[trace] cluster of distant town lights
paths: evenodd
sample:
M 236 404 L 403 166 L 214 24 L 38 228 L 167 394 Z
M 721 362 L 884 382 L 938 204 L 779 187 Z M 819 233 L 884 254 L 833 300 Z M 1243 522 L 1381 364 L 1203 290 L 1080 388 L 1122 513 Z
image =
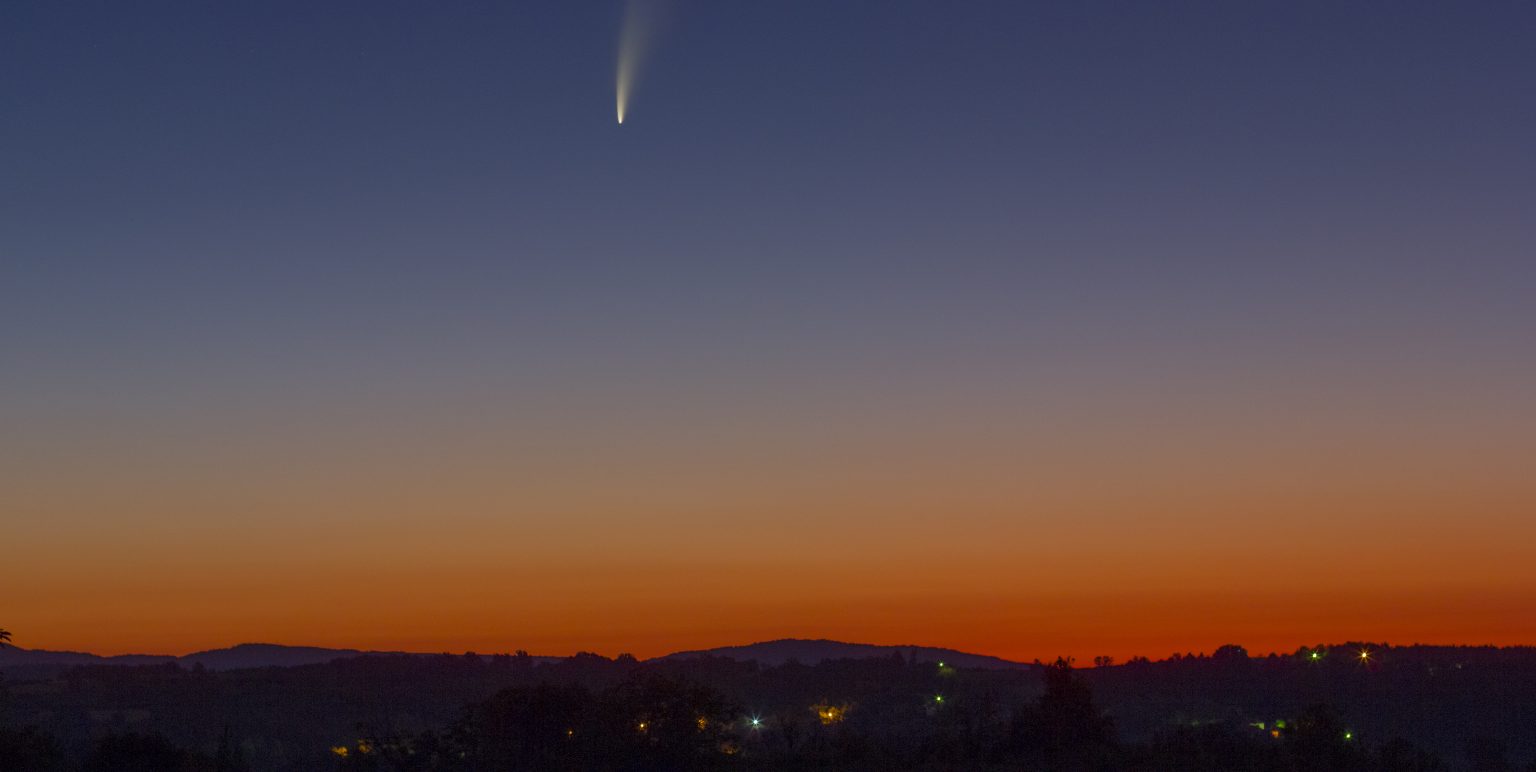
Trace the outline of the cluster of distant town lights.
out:
M 825 703 L 811 706 L 824 724 L 840 723 L 844 718 L 849 706 L 832 706 Z M 1361 648 L 1356 653 L 1356 658 L 1362 665 L 1371 663 L 1375 657 L 1374 652 L 1368 648 Z M 766 721 L 759 715 L 752 715 L 747 718 L 747 724 L 752 731 L 760 731 L 764 726 Z M 1325 649 L 1312 649 L 1305 654 L 1308 661 L 1319 662 L 1327 654 Z M 951 675 L 955 671 L 940 660 L 937 664 L 940 674 Z M 1271 734 L 1278 739 L 1285 725 L 1285 721 L 1277 721 Z M 942 694 L 934 694 L 931 701 L 936 705 L 943 705 L 947 698 Z M 639 721 L 636 726 L 638 732 L 645 733 L 650 729 L 647 721 Z M 344 757 L 348 755 L 349 749 L 343 746 L 331 749 L 338 755 Z M 371 752 L 371 748 L 361 740 L 358 747 L 359 752 L 366 754 Z M 1343 734 L 1343 740 L 1353 741 L 1355 736 L 1353 730 L 1346 730 Z M 701 731 L 708 725 L 706 721 L 702 716 L 699 721 Z M 1262 729 L 1268 729 L 1262 721 L 1252 725 Z M 566 737 L 573 737 L 575 733 L 573 729 L 566 729 Z
M 848 706 L 834 707 L 824 704 L 811 706 L 824 723 L 841 723 Z M 1355 655 L 1360 664 L 1368 664 L 1374 661 L 1374 652 L 1368 648 L 1361 648 Z M 758 715 L 753 715 L 747 719 L 750 729 L 754 731 L 762 729 L 766 722 Z M 1322 649 L 1312 649 L 1306 657 L 1313 662 L 1320 661 L 1327 652 Z M 955 671 L 940 660 L 937 665 L 940 672 L 947 675 Z M 931 698 L 934 704 L 943 705 L 947 698 L 942 694 L 936 694 Z M 1355 734 L 1351 731 L 1345 731 L 1344 740 L 1353 740 Z M 638 725 L 641 731 L 646 730 L 646 724 L 643 722 Z
M 825 723 L 839 723 L 843 718 L 848 706 L 836 707 L 820 704 L 811 707 Z M 1356 653 L 1356 658 L 1362 665 L 1372 663 L 1376 657 L 1370 648 L 1361 648 Z M 748 726 L 754 731 L 762 729 L 765 723 L 760 716 L 754 715 L 748 718 Z M 1322 649 L 1313 649 L 1308 652 L 1307 659 L 1314 662 L 1320 661 L 1327 652 Z M 951 675 L 955 672 L 943 661 L 938 661 L 937 666 L 941 674 Z M 942 694 L 934 694 L 931 701 L 936 705 L 943 705 L 947 698 Z M 1351 731 L 1345 731 L 1344 740 L 1353 740 L 1355 734 Z M 646 726 L 642 722 L 641 730 Z

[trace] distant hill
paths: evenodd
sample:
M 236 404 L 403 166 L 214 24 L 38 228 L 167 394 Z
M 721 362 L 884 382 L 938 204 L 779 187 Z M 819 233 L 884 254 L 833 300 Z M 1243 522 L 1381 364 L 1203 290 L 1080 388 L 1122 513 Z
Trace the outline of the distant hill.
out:
M 953 667 L 991 669 L 1022 669 L 1031 665 L 995 657 L 968 653 L 945 648 L 904 645 L 898 646 L 851 643 L 821 639 L 781 639 L 744 645 L 673 653 L 655 659 L 672 660 L 706 657 L 720 657 L 744 661 L 754 660 L 764 665 L 777 666 L 792 660 L 808 665 L 836 659 L 863 659 L 889 657 L 898 652 L 910 662 L 942 662 Z
M 323 664 L 339 659 L 367 655 L 437 656 L 433 654 L 412 652 L 372 651 L 258 643 L 244 643 L 232 647 L 202 651 L 181 656 L 137 654 L 103 656 L 90 653 L 4 647 L 0 649 L 0 673 L 8 673 L 23 680 L 51 676 L 77 666 L 136 666 L 174 663 L 185 668 L 201 667 L 207 670 L 221 671 L 273 667 L 292 667 Z M 559 661 L 560 657 L 534 657 L 537 662 Z
M 0 671 L 24 671 L 30 673 L 60 670 L 76 666 L 107 665 L 135 666 L 174 663 L 190 668 L 199 665 L 208 670 L 228 670 L 267 667 L 287 667 L 323 663 L 364 653 L 358 650 L 287 646 L 272 644 L 247 643 L 228 648 L 203 651 L 181 656 L 136 654 L 105 656 L 79 652 L 36 650 L 10 647 L 0 648 Z
M 110 656 L 102 656 L 83 652 L 34 650 L 6 646 L 0 648 L 0 668 L 31 666 L 51 666 L 70 667 L 78 665 L 149 665 L 175 661 L 177 657 L 166 655 L 133 654 Z
M 424 653 L 370 651 L 257 643 L 244 643 L 232 647 L 202 651 L 180 656 L 138 654 L 106 656 L 78 652 L 35 650 L 9 647 L 0 649 L 0 672 L 9 671 L 13 677 L 29 678 L 48 677 L 77 666 L 110 665 L 132 666 L 174 663 L 185 668 L 201 667 L 208 670 L 219 671 L 273 667 L 290 667 L 323 664 L 334 660 L 370 654 L 379 655 L 432 656 Z M 918 646 L 890 646 L 825 640 L 783 639 L 743 645 L 673 653 L 652 660 L 676 660 L 706 657 L 720 657 L 743 661 L 755 660 L 765 665 L 778 665 L 793 660 L 810 666 L 827 660 L 889 657 L 898 652 L 910 662 L 942 662 L 960 668 L 1019 669 L 1029 665 L 995 657 L 973 654 L 945 648 Z M 558 661 L 560 657 L 535 657 L 539 663 Z
M 196 652 L 177 658 L 177 662 L 185 666 L 201 665 L 208 670 L 229 670 L 268 667 L 288 667 L 326 663 L 340 658 L 357 656 L 368 652 L 352 649 L 337 649 L 257 643 L 244 643 L 233 647 Z

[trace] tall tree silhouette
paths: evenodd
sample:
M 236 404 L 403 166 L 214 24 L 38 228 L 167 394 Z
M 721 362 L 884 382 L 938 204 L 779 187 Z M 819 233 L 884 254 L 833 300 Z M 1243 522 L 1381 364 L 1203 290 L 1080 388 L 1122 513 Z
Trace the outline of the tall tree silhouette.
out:
M 1037 704 L 1027 707 L 1016 716 L 1011 731 L 1011 744 L 1015 752 L 1022 753 L 1028 768 L 1064 772 L 1097 772 L 1114 768 L 1115 734 L 1113 723 L 1095 705 L 1091 689 L 1074 671 L 1071 659 L 1060 658 L 1042 670 L 1046 688 Z

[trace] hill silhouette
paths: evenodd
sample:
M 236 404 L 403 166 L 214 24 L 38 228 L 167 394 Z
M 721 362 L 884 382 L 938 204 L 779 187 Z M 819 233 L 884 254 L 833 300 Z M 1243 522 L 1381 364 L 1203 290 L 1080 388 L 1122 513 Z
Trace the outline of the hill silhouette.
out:
M 200 665 L 209 670 L 228 670 L 264 667 L 288 667 L 326 663 L 340 658 L 356 656 L 369 652 L 353 649 L 339 649 L 259 643 L 244 643 L 232 647 L 200 651 L 177 658 L 178 663 L 184 666 Z
M 370 653 L 354 649 L 339 649 L 258 643 L 244 643 L 232 647 L 195 652 L 184 656 L 143 654 L 132 654 L 105 656 L 84 652 L 15 648 L 0 648 L 0 671 L 21 678 L 44 677 L 80 666 L 137 666 L 174 664 L 187 668 L 199 667 L 217 671 L 271 667 L 289 667 L 325 663 L 338 659 Z
M 434 652 L 370 651 L 356 649 L 296 646 L 267 643 L 243 643 L 230 647 L 205 650 L 180 656 L 143 654 L 105 656 L 82 652 L 16 648 L 0 649 L 0 669 L 39 675 L 77 666 L 111 665 L 134 666 L 174 663 L 189 668 L 197 666 L 214 671 L 323 664 L 338 659 L 370 654 L 380 655 L 429 656 Z M 944 662 L 955 667 L 990 669 L 1013 669 L 1027 667 L 1024 663 L 940 647 L 879 645 L 820 639 L 780 639 L 742 645 L 676 652 L 656 657 L 652 661 L 717 657 L 744 662 L 755 661 L 765 665 L 777 665 L 792 661 L 810 665 L 829 660 L 889 657 L 897 652 L 912 662 Z M 555 661 L 560 657 L 535 657 L 537 661 Z
M 991 656 L 969 653 L 947 648 L 906 645 L 899 646 L 853 643 L 824 639 L 798 639 L 788 638 L 742 645 L 678 652 L 660 657 L 655 660 L 675 660 L 713 657 L 744 661 L 755 661 L 763 665 L 776 666 L 793 661 L 812 666 L 830 660 L 880 658 L 899 653 L 909 662 L 941 662 L 954 667 L 986 669 L 1020 669 L 1030 665 Z

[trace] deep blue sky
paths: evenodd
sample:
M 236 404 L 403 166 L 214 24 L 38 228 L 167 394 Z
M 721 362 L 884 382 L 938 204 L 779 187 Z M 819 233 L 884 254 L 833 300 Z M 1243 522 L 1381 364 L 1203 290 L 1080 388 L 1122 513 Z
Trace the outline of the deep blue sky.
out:
M 0 6 L 0 420 L 0 478 L 32 571 L 60 563 L 70 534 L 100 534 L 102 546 L 155 522 L 200 544 L 324 514 L 337 530 L 378 522 L 378 482 L 414 475 L 424 491 L 475 491 L 434 505 L 400 504 L 392 518 L 446 518 L 471 535 L 568 516 L 584 528 L 648 517 L 652 535 L 687 531 L 681 556 L 719 554 L 719 539 L 762 544 L 762 561 L 795 551 L 752 526 L 686 531 L 750 499 L 793 520 L 845 516 L 849 529 L 896 527 L 867 554 L 906 556 L 926 541 L 923 505 L 964 526 L 1034 528 L 1098 511 L 1113 527 L 1193 512 L 1219 520 L 1242 486 L 1190 503 L 1207 476 L 1314 495 L 1296 516 L 1344 519 L 1365 533 L 1398 515 L 1410 488 L 1425 510 L 1381 554 L 1414 555 L 1452 512 L 1481 524 L 1464 548 L 1471 556 L 1536 497 L 1517 469 L 1532 449 L 1536 266 L 1536 4 L 1513 2 L 670 2 L 624 126 L 612 119 L 619 2 L 370 2 L 8 2 Z M 1055 470 L 1030 483 L 1011 477 L 1066 444 L 1065 476 L 1115 500 L 1080 499 Z M 384 554 L 411 549 L 405 525 L 378 537 Z M 1252 533 L 1215 530 L 1213 550 L 1251 544 Z M 1536 592 L 1530 573 L 1500 578 L 1501 592 Z M 1443 471 L 1455 481 L 1428 493 L 1413 487 Z M 590 499 L 618 477 L 632 494 Z M 548 529 L 551 555 L 578 536 Z

